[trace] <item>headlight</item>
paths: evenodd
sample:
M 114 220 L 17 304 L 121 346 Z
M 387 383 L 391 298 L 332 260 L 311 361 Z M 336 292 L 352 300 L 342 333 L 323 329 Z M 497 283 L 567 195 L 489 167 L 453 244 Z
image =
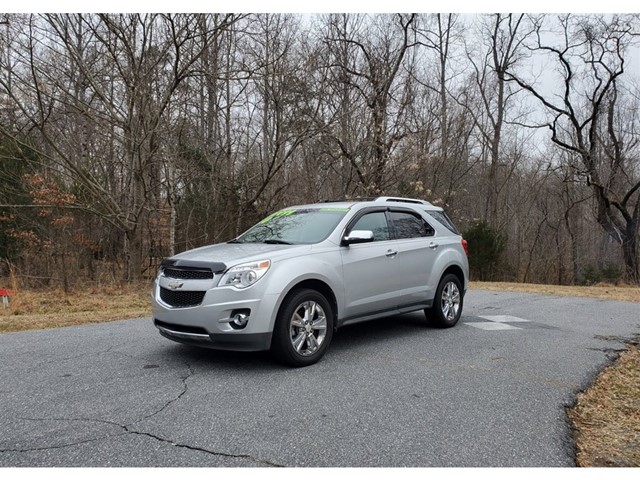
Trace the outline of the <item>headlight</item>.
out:
M 233 286 L 240 289 L 247 288 L 255 283 L 266 273 L 270 266 L 270 260 L 263 260 L 260 261 L 242 264 L 233 267 L 227 270 L 220 281 L 219 286 Z

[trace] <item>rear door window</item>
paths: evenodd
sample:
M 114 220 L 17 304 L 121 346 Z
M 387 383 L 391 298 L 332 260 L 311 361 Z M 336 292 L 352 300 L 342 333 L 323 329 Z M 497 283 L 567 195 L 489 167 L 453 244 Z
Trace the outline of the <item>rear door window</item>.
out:
M 427 237 L 432 236 L 434 232 L 433 228 L 421 217 L 417 214 L 413 214 L 408 212 L 390 211 L 389 215 L 394 233 L 396 239 L 401 239 Z

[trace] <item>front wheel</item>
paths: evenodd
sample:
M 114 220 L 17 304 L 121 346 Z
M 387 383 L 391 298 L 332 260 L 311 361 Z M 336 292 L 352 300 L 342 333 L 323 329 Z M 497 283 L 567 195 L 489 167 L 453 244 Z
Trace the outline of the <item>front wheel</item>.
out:
M 295 367 L 307 366 L 317 362 L 323 355 L 332 338 L 333 330 L 333 310 L 325 296 L 315 290 L 307 289 L 301 289 L 290 294 L 285 300 L 281 307 L 275 324 L 272 351 L 278 358 L 286 364 Z
M 463 293 L 460 281 L 456 275 L 450 274 L 446 274 L 441 280 L 437 288 L 435 297 L 431 308 L 425 309 L 425 314 L 430 322 L 434 325 L 441 328 L 449 328 L 455 326 L 461 316 L 463 305 Z

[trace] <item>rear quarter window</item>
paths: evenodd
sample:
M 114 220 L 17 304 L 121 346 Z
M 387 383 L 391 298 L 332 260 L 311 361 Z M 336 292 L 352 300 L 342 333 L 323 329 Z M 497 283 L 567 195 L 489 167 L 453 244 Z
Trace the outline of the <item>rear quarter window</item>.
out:
M 453 233 L 460 236 L 460 233 L 452 221 L 444 211 L 436 210 L 426 210 L 426 213 L 432 217 L 444 226 Z

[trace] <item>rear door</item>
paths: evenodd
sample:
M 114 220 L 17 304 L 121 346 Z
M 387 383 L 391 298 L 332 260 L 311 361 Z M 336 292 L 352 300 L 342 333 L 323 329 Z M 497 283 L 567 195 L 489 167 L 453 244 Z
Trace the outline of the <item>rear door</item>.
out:
M 400 307 L 410 307 L 416 305 L 423 305 L 433 298 L 438 279 L 430 279 L 433 264 L 435 261 L 439 245 L 436 241 L 434 228 L 418 213 L 408 209 L 390 209 L 388 215 L 392 234 L 395 238 L 398 251 L 397 258 L 397 267 L 398 273 L 396 283 L 401 292 L 398 298 Z

